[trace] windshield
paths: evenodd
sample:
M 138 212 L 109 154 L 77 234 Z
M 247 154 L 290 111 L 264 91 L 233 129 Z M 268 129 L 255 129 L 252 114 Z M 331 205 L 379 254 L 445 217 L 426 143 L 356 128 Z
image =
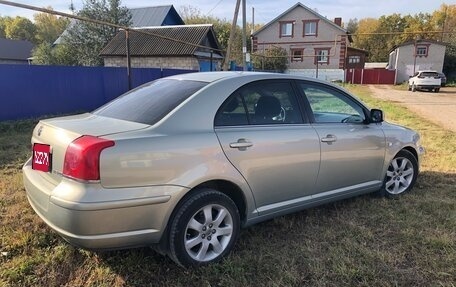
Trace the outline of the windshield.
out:
M 94 111 L 93 114 L 108 117 L 151 125 L 156 123 L 186 99 L 199 90 L 204 87 L 208 83 L 195 81 L 187 81 L 171 79 L 160 79 L 145 84 L 131 91 L 126 93 Z

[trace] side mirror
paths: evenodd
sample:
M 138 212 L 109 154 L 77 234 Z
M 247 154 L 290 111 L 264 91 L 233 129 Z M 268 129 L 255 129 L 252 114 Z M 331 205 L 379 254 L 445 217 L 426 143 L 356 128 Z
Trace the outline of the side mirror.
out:
M 372 109 L 370 112 L 370 122 L 373 123 L 379 123 L 383 122 L 383 111 L 379 109 Z

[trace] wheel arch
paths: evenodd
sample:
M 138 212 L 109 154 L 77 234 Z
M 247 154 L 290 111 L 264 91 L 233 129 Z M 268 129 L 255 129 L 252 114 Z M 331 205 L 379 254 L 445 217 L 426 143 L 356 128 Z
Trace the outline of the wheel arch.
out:
M 178 202 L 175 206 L 168 219 L 164 232 L 158 245 L 156 249 L 159 253 L 165 254 L 169 249 L 168 243 L 169 235 L 169 226 L 178 211 L 187 199 L 197 193 L 199 190 L 207 188 L 216 190 L 228 196 L 234 202 L 238 209 L 240 218 L 241 226 L 245 224 L 247 217 L 247 200 L 241 188 L 233 182 L 219 179 L 220 180 L 211 180 L 203 182 L 197 185 L 188 191 Z
M 402 150 L 406 150 L 410 152 L 414 156 L 417 161 L 417 163 L 419 159 L 418 154 L 415 148 L 414 148 L 410 146 L 407 146 L 398 151 L 398 153 Z

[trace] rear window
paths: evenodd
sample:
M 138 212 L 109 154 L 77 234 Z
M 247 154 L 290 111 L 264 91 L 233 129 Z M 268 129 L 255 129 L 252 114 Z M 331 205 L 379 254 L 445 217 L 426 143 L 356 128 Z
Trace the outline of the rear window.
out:
M 439 74 L 435 72 L 423 72 L 422 71 L 421 76 L 426 77 L 439 77 Z
M 156 123 L 186 99 L 199 90 L 204 87 L 208 83 L 195 81 L 188 81 L 169 79 L 160 79 L 155 81 L 145 84 L 117 98 L 94 111 L 93 114 L 101 116 L 114 118 L 124 120 L 152 125 Z

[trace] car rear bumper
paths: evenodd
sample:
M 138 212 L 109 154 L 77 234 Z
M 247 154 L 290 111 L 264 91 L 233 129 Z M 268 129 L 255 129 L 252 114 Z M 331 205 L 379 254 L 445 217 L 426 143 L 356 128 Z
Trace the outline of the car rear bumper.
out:
M 416 88 L 419 89 L 434 89 L 439 88 L 442 86 L 440 85 L 416 85 Z
M 23 178 L 28 199 L 35 212 L 54 230 L 62 236 L 65 240 L 74 245 L 88 249 L 115 249 L 151 245 L 159 242 L 174 206 L 188 189 L 180 186 L 158 186 L 139 188 L 105 189 L 98 183 L 82 183 L 64 178 L 58 183 L 50 182 L 37 171 L 31 169 L 30 160 L 23 166 Z

